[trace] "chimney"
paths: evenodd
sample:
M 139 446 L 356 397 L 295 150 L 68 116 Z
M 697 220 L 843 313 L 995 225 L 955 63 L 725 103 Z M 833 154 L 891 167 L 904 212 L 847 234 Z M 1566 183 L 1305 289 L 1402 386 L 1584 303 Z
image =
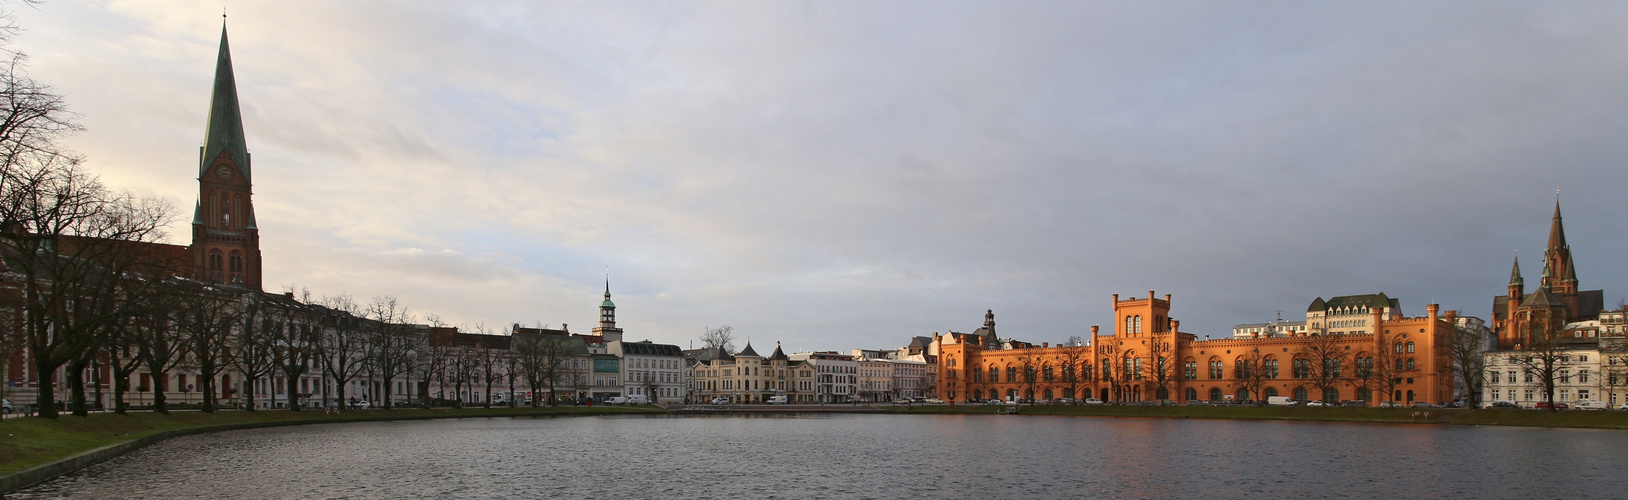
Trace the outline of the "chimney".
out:
M 1046 348 L 1049 347 L 1049 342 L 1043 342 L 1042 344 L 1042 348 Z
M 1151 303 L 1154 298 L 1155 298 L 1155 291 L 1151 290 L 1148 293 L 1148 298 Z
M 1164 297 L 1166 298 L 1164 299 L 1167 303 L 1168 304 L 1170 302 L 1171 298 L 1171 294 L 1166 293 Z

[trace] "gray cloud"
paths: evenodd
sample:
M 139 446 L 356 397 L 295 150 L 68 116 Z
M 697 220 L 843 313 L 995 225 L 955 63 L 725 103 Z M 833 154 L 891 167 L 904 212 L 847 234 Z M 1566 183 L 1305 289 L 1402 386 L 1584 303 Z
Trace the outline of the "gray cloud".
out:
M 1235 323 L 1296 316 L 1313 297 L 1386 291 L 1416 314 L 1431 300 L 1483 317 L 1516 249 L 1536 269 L 1555 187 L 1564 187 L 1568 229 L 1584 285 L 1619 299 L 1625 274 L 1610 252 L 1628 242 L 1621 223 L 1628 40 L 1619 35 L 1619 5 L 1533 6 L 1515 3 L 1194 4 L 688 3 L 657 6 L 399 3 L 373 5 L 297 3 L 231 6 L 232 47 L 254 160 L 268 282 L 307 286 L 318 293 L 397 294 L 416 308 L 462 324 L 571 323 L 585 331 L 594 320 L 602 269 L 610 265 L 621 319 L 632 335 L 683 344 L 707 325 L 731 324 L 754 341 L 810 350 L 893 346 L 909 335 L 977 327 L 983 309 L 994 308 L 1004 333 L 1052 342 L 1110 321 L 1109 294 L 1173 293 L 1184 330 L 1223 335 Z M 56 2 L 18 13 L 29 30 L 17 43 L 34 56 L 33 74 L 61 88 L 90 129 L 73 143 L 111 183 L 190 207 L 219 19 L 192 6 L 166 2 L 86 4 Z

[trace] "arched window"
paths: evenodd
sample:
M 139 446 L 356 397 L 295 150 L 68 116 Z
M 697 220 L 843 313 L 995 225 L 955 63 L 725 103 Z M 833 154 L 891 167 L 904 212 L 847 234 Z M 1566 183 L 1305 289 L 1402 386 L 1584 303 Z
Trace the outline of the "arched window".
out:
M 1006 380 L 1009 382 L 1016 382 L 1020 381 L 1017 376 L 1017 368 L 1013 366 L 1006 366 Z
M 1415 358 L 1408 358 L 1406 361 L 1406 370 L 1415 370 Z
M 219 250 L 213 250 L 209 253 L 208 260 L 208 268 L 209 272 L 208 279 L 209 281 L 218 283 L 222 282 L 223 274 L 223 256 Z
M 999 383 L 999 370 L 994 366 L 992 365 L 988 367 L 988 378 L 990 383 Z
M 1403 343 L 1398 341 L 1394 345 L 1394 352 L 1397 353 L 1403 353 Z
M 1265 398 L 1269 398 L 1278 396 L 1279 394 L 1276 388 L 1267 388 L 1263 390 L 1263 395 Z
M 1220 388 L 1212 388 L 1209 392 L 1210 401 L 1215 402 L 1221 401 L 1222 397 L 1222 392 Z
M 1054 394 L 1052 389 L 1045 389 L 1043 392 L 1044 399 L 1049 400 L 1054 399 Z
M 1293 399 L 1300 401 L 1308 401 L 1308 393 L 1306 389 L 1302 388 L 1296 388 L 1293 393 Z
M 1134 323 L 1134 320 L 1132 316 L 1127 316 L 1125 319 L 1125 325 L 1124 330 L 1126 334 L 1134 333 L 1133 327 Z
M 1400 371 L 1405 369 L 1405 361 L 1402 359 L 1398 359 L 1394 361 L 1396 365 L 1396 370 Z
M 1370 390 L 1366 388 L 1359 388 L 1357 391 L 1357 399 L 1366 402 L 1372 402 L 1372 394 Z
M 1412 340 L 1406 343 L 1406 353 L 1415 353 L 1415 344 Z
M 1042 368 L 1042 380 L 1045 382 L 1054 382 L 1054 374 L 1053 367 L 1047 365 Z M 1046 398 L 1051 399 L 1051 395 L 1047 395 Z
M 1236 394 L 1237 401 L 1241 402 L 1245 401 L 1250 400 L 1250 392 L 1246 389 L 1239 388 Z
M 1185 393 L 1185 397 L 1187 401 L 1192 401 L 1197 400 L 1198 395 L 1196 389 L 1192 388 L 1187 388 Z
M 1278 378 L 1279 370 L 1279 363 L 1277 359 L 1268 358 L 1270 359 L 1263 361 L 1263 369 L 1265 370 L 1264 377 L 1268 379 L 1274 379 Z
M 243 284 L 244 262 L 242 254 L 235 250 L 230 254 L 229 261 L 229 283 L 236 284 Z
M 1134 317 L 1135 321 L 1134 329 L 1134 333 L 1142 333 L 1142 316 L 1138 315 Z
M 992 400 L 999 400 L 999 395 L 995 389 L 989 389 L 988 394 L 988 398 Z
M 1340 394 L 1338 389 L 1331 389 L 1324 391 L 1324 395 L 1323 400 L 1330 403 L 1337 403 L 1340 399 Z
M 1410 403 L 1414 401 L 1415 397 L 1415 395 L 1414 391 L 1410 390 L 1409 389 L 1406 393 L 1406 401 Z

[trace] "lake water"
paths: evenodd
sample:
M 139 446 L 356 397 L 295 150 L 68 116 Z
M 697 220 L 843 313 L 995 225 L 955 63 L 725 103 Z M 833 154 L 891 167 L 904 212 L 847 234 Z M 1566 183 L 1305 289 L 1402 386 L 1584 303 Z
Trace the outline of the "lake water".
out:
M 1213 420 L 998 416 L 838 415 L 791 416 L 633 416 L 477 419 L 334 424 L 226 432 L 173 439 L 13 494 L 6 498 L 740 498 L 1341 498 L 1621 498 L 1628 493 L 1628 475 L 1619 472 L 1628 452 L 1628 431 Z

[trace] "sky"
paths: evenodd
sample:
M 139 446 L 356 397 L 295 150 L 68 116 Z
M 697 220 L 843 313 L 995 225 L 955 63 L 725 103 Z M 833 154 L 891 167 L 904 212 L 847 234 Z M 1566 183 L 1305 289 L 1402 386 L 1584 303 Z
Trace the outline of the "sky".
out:
M 1385 292 L 1416 316 L 1430 303 L 1486 319 L 1517 254 L 1534 285 L 1558 191 L 1582 289 L 1604 289 L 1608 306 L 1628 295 L 1627 245 L 1628 4 L 1604 2 L 811 2 L 53 1 L 5 4 L 25 30 L 11 44 L 30 56 L 28 73 L 62 93 L 86 130 L 66 141 L 107 184 L 178 207 L 167 241 L 186 245 L 224 8 L 250 154 L 267 290 L 308 289 L 313 295 L 396 296 L 422 319 L 432 314 L 469 332 L 541 324 L 586 334 L 595 324 L 607 273 L 626 337 L 689 346 L 707 327 L 732 326 L 740 342 L 795 351 L 899 348 L 912 336 L 976 329 L 991 308 L 1002 336 L 1053 343 L 1113 324 L 1111 296 L 1173 295 L 1171 314 L 1189 334 L 1220 337 L 1241 323 L 1302 319 L 1313 298 Z

